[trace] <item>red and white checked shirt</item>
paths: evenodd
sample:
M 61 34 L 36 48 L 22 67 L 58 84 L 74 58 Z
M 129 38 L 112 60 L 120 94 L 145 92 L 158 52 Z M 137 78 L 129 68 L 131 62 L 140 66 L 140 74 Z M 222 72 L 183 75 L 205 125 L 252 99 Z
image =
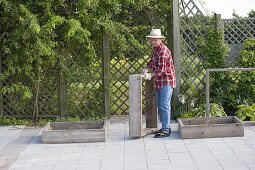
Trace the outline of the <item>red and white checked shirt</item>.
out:
M 153 72 L 157 75 L 154 78 L 154 87 L 155 89 L 159 89 L 168 84 L 174 88 L 176 87 L 176 76 L 173 61 L 170 50 L 168 49 L 166 45 L 162 42 L 159 46 L 155 47 L 154 47 L 152 56 L 147 66 L 147 67 L 152 68 Z

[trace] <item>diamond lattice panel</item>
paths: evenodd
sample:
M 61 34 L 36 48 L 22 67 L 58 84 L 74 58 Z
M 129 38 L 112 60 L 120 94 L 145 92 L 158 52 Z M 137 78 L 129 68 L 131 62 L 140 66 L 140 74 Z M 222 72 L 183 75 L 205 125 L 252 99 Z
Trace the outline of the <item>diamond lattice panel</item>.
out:
M 57 83 L 55 74 L 54 69 L 50 71 L 45 73 L 45 76 L 42 76 L 40 80 L 39 90 L 38 101 L 38 117 L 54 117 L 58 116 L 57 113 L 56 107 L 57 95 Z M 35 88 L 31 88 L 33 93 L 33 95 L 31 99 L 26 100 L 22 99 L 21 95 L 18 93 L 7 94 L 3 94 L 3 115 L 9 117 L 33 117 L 35 106 L 36 89 Z M 34 87 L 35 87 L 35 83 L 34 86 L 30 86 L 31 81 L 23 78 L 27 76 L 23 75 L 19 75 L 19 78 L 16 78 L 10 79 L 4 83 L 3 82 L 3 86 L 7 86 L 13 83 L 18 81 L 27 86 Z
M 57 108 L 58 91 L 57 82 L 57 73 L 56 69 L 52 69 L 48 71 L 46 75 L 41 82 L 39 94 L 38 104 L 39 110 L 39 117 L 55 117 L 59 116 L 59 114 Z
M 70 76 L 69 74 L 67 77 L 67 116 L 73 117 L 74 116 L 87 117 L 93 115 L 102 115 L 103 113 L 103 105 L 102 82 L 102 72 L 101 61 L 96 61 L 98 62 L 92 63 L 93 67 L 89 67 L 81 65 L 79 65 L 76 63 L 72 63 Z
M 181 37 L 180 35 L 181 43 L 181 53 L 182 51 L 181 58 L 181 93 L 184 97 L 186 99 L 186 103 L 188 103 L 192 100 L 194 100 L 194 96 L 193 91 L 199 91 L 203 90 L 204 86 L 203 79 L 204 79 L 205 71 L 201 58 L 195 54 L 197 47 L 195 43 L 198 37 L 204 36 L 203 33 L 203 29 L 206 24 L 206 20 L 203 14 L 193 0 L 181 0 L 179 4 L 180 10 L 180 29 Z
M 132 74 L 135 74 L 140 73 L 142 67 L 143 68 L 146 64 L 148 59 L 148 55 L 147 58 L 136 59 L 133 61 L 126 60 L 122 60 L 112 59 L 111 64 L 111 96 L 112 112 L 115 114 L 128 114 L 128 105 L 129 107 L 128 100 L 128 76 Z
M 128 114 L 128 106 L 129 108 L 128 99 L 128 76 L 132 74 L 138 74 L 141 72 L 142 68 L 146 67 L 150 57 L 152 49 L 149 43 L 146 38 L 149 33 L 151 28 L 160 28 L 162 32 L 166 37 L 167 29 L 167 20 L 166 16 L 159 12 L 156 18 L 148 18 L 151 13 L 158 12 L 158 10 L 156 7 L 155 9 L 148 12 L 147 15 L 141 15 L 138 17 L 134 17 L 135 19 L 130 26 L 133 36 L 144 46 L 143 50 L 139 51 L 133 50 L 128 49 L 123 55 L 123 57 L 119 58 L 112 56 L 111 55 L 112 59 L 110 63 L 111 81 L 111 94 L 110 94 L 112 110 L 112 114 Z M 151 21 L 150 25 L 144 26 L 148 21 Z M 121 17 L 118 22 L 125 22 Z M 143 99 L 144 97 L 145 91 L 143 91 Z M 143 100 L 143 105 L 145 104 L 145 100 Z M 129 46 L 132 47 L 132 45 Z M 113 55 L 115 54 L 110 54 Z
M 230 51 L 228 56 L 227 61 L 228 66 L 235 66 L 239 63 L 237 63 L 237 59 L 239 55 L 242 43 L 248 38 L 250 38 L 255 37 L 255 18 L 238 18 L 234 19 L 225 19 L 223 20 L 224 24 L 224 30 L 225 36 L 224 34 L 225 41 L 229 46 L 230 47 Z

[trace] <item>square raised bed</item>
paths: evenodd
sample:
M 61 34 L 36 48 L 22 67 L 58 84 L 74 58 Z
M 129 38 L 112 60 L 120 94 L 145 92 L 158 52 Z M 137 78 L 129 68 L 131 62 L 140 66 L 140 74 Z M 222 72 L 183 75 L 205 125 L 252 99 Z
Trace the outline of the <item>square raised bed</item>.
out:
M 107 139 L 106 138 L 107 121 L 79 121 L 75 122 L 49 122 L 44 128 L 42 132 L 42 142 L 45 143 L 77 143 L 98 142 L 103 142 Z
M 180 134 L 182 139 L 191 138 L 206 138 L 227 137 L 237 137 L 244 136 L 244 123 L 240 121 L 237 117 L 233 116 L 228 116 L 226 117 L 217 117 L 197 118 L 182 118 L 178 119 L 178 130 Z

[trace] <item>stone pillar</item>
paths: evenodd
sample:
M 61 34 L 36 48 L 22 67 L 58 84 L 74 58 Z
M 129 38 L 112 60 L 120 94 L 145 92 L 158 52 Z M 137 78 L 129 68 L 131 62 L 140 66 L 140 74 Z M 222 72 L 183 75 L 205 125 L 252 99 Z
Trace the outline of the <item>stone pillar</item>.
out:
M 129 136 L 134 137 L 141 137 L 142 135 L 142 78 L 141 74 L 136 74 L 132 75 L 129 75 Z

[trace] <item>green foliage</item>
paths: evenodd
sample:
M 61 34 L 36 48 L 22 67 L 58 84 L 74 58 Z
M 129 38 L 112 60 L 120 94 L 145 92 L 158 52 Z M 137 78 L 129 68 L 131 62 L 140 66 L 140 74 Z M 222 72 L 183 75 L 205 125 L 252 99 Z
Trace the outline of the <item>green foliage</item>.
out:
M 249 71 L 240 73 L 238 81 L 238 86 L 236 90 L 236 97 L 237 95 L 240 101 L 240 104 L 247 104 L 249 105 L 255 103 L 255 71 Z M 255 66 L 255 38 L 251 38 L 244 41 L 240 53 L 240 57 L 238 62 L 239 64 L 238 65 L 239 67 L 250 68 L 254 68 Z
M 204 36 L 200 37 L 198 37 L 198 41 L 196 42 L 197 46 L 196 55 L 198 55 L 200 60 L 204 61 L 202 66 L 206 69 L 215 68 L 222 68 L 226 67 L 225 61 L 226 59 L 227 54 L 229 50 L 227 45 L 225 44 L 224 39 L 224 34 L 223 29 L 218 28 L 218 22 L 217 17 L 213 16 L 215 17 L 208 18 L 208 22 L 205 28 L 202 29 L 202 31 Z M 217 87 L 221 87 L 222 85 L 222 81 L 227 82 L 225 78 L 226 78 L 226 74 L 211 74 L 210 77 L 211 96 L 214 96 L 217 90 Z M 199 97 L 199 103 L 203 103 L 204 101 L 204 97 Z M 212 99 L 213 102 L 221 104 L 221 102 Z M 198 93 L 201 94 L 203 93 Z
M 228 49 L 228 48 L 224 41 L 224 34 L 223 30 L 220 29 L 216 26 L 218 25 L 216 17 L 211 17 L 213 18 L 210 18 L 209 22 L 206 28 L 204 28 L 205 36 L 203 37 L 199 37 L 197 43 L 198 48 L 197 52 L 198 54 L 204 62 L 203 61 L 204 66 L 206 69 L 213 68 L 221 68 L 225 67 L 225 59 L 227 55 Z
M 247 68 L 251 68 L 255 67 L 255 38 L 250 38 L 246 40 L 245 40 L 243 44 L 242 43 L 242 47 L 240 53 L 239 66 Z
M 31 98 L 33 94 L 30 91 L 28 87 L 23 85 L 21 82 L 17 82 L 16 84 L 12 84 L 12 85 L 8 87 L 6 86 L 2 88 L 2 93 L 7 94 L 11 94 L 13 93 L 20 94 L 19 96 L 23 99 L 21 100 L 26 100 Z
M 253 105 L 240 105 L 239 104 L 238 109 L 235 113 L 235 114 L 239 119 L 245 121 L 243 120 L 248 120 L 255 121 L 255 104 L 251 104 Z
M 219 72 L 215 73 L 210 73 L 210 96 L 212 102 L 221 104 L 227 112 L 227 113 L 231 115 L 237 109 L 237 105 L 246 103 L 250 104 L 254 103 L 255 97 L 255 90 L 254 86 L 255 82 L 255 77 L 254 72 Z M 198 49 L 197 53 L 204 61 L 204 65 L 206 69 L 211 68 L 222 68 L 227 67 L 225 59 L 228 49 L 224 41 L 223 32 L 216 28 L 217 23 L 215 17 L 211 22 L 212 24 L 206 28 L 207 33 L 205 38 L 200 38 L 198 42 Z M 242 48 L 240 52 L 240 57 L 238 63 L 238 67 L 255 67 L 255 61 L 254 52 L 255 46 L 254 39 L 247 39 L 243 44 Z
M 255 18 L 255 10 L 251 10 L 248 14 L 248 17 L 253 18 Z
M 116 57 L 119 59 L 127 58 L 133 60 L 134 60 L 138 57 L 142 57 L 146 55 L 147 48 L 145 35 L 147 34 L 151 27 L 162 27 L 161 21 L 159 17 L 165 15 L 170 9 L 169 1 L 167 1 L 143 0 L 135 1 L 131 0 L 124 3 L 121 3 L 120 8 L 120 12 L 113 15 L 112 22 L 108 23 L 106 30 L 110 33 L 111 37 L 111 49 L 112 57 Z M 142 36 L 140 35 L 144 35 L 144 40 L 137 40 Z M 112 25 L 117 22 L 116 26 Z
M 25 118 L 18 118 L 12 117 L 14 118 L 6 117 L 1 117 L 0 120 L 0 125 L 5 126 L 11 126 L 9 125 L 13 126 L 17 125 L 34 126 L 45 126 L 49 121 L 53 121 L 50 119 L 39 119 L 36 121 L 31 119 Z
M 6 126 L 7 125 L 23 125 L 27 123 L 28 122 L 24 120 L 19 118 L 11 118 L 1 117 L 0 121 L 0 125 Z
M 222 104 L 222 105 L 229 114 L 233 114 L 237 110 L 237 106 L 241 104 L 247 104 L 249 105 L 255 102 L 255 71 L 245 71 L 243 72 L 237 72 L 215 73 L 212 74 L 213 79 L 211 87 L 211 100 L 214 102 Z M 241 49 L 238 63 L 238 67 L 251 68 L 255 66 L 255 51 L 254 53 L 255 45 L 255 39 L 247 39 L 243 44 Z M 217 79 L 215 79 L 215 74 L 219 75 Z
M 87 116 L 82 118 L 77 115 L 73 117 L 63 118 L 58 117 L 52 118 L 46 118 L 35 120 L 27 118 L 23 118 L 7 117 L 0 117 L 0 125 L 5 126 L 26 125 L 24 126 L 40 126 L 44 127 L 48 122 L 61 122 L 66 121 L 64 122 L 81 121 L 93 121 L 100 120 L 104 120 L 107 118 L 103 115 L 87 115 Z
M 79 118 L 83 118 L 87 119 L 93 117 L 103 116 L 102 112 L 103 98 L 102 91 L 102 87 L 103 86 L 98 83 L 94 82 L 94 84 L 90 84 L 84 85 L 80 83 L 79 85 L 73 84 L 70 87 L 67 92 L 68 92 L 68 96 L 69 96 L 67 104 L 68 108 L 68 111 L 65 116 L 68 118 L 70 118 L 78 116 Z
M 182 118 L 194 118 L 198 115 L 196 115 L 196 111 L 192 111 L 188 112 L 182 113 L 177 117 Z
M 200 118 L 205 117 L 205 107 L 206 106 L 202 105 L 198 107 L 191 110 L 192 111 L 185 112 L 180 115 L 180 118 L 191 118 L 196 117 Z M 211 117 L 223 117 L 227 116 L 227 115 L 222 106 L 218 104 L 214 103 L 211 103 L 210 106 L 210 113 Z
M 101 46 L 102 34 L 106 31 L 111 39 L 112 57 L 119 59 L 142 57 L 144 53 L 145 46 L 137 40 L 135 34 L 148 33 L 149 27 L 155 26 L 158 20 L 156 11 L 165 12 L 170 10 L 169 1 L 141 0 L 106 0 L 102 1 L 98 0 L 86 1 L 88 0 L 70 1 L 56 0 L 14 1 L 0 0 L 0 23 L 1 27 L 0 34 L 0 54 L 4 68 L 0 77 L 0 81 L 6 82 L 1 90 L 5 95 L 12 96 L 20 96 L 14 102 L 19 104 L 13 109 L 17 112 L 21 111 L 32 104 L 33 112 L 33 116 L 36 120 L 39 115 L 39 103 L 42 92 L 48 90 L 44 84 L 46 81 L 49 85 L 56 84 L 57 80 L 54 75 L 49 75 L 49 73 L 60 71 L 62 75 L 67 76 L 67 82 L 70 84 L 76 84 L 79 77 L 73 74 L 74 70 L 71 66 L 75 63 L 81 67 L 92 68 L 95 62 L 100 59 L 99 48 Z M 145 13 L 151 19 L 145 19 L 145 24 L 130 22 Z M 102 96 L 96 95 L 99 106 L 104 104 L 101 102 Z M 77 102 L 74 98 L 71 104 Z M 83 68 L 79 71 L 74 72 L 82 72 Z M 137 52 L 135 56 L 131 54 Z M 56 95 L 54 95 L 53 99 L 56 99 Z
M 211 103 L 210 106 L 210 115 L 213 117 L 223 117 L 227 116 L 226 112 L 225 112 L 223 107 L 220 105 L 215 103 Z

